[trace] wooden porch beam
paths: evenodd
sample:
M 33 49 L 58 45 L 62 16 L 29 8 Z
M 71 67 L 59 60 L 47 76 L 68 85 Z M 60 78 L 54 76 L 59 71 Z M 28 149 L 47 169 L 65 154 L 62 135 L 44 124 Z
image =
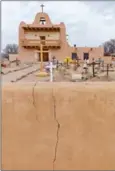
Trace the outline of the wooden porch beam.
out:
M 42 51 L 39 50 L 35 52 L 37 52 L 38 53 Z M 50 52 L 48 51 L 44 51 L 43 49 L 43 53 L 46 52 Z

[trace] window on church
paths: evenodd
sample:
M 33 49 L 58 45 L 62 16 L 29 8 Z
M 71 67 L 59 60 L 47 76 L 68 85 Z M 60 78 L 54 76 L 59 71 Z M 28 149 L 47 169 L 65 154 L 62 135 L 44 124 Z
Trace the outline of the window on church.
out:
M 45 40 L 45 36 L 40 36 L 40 40 Z
M 84 58 L 83 56 L 84 60 L 88 60 L 89 58 L 89 53 L 84 53 Z
M 46 23 L 46 21 L 44 17 L 41 17 L 40 19 L 40 23 L 41 25 L 45 25 Z

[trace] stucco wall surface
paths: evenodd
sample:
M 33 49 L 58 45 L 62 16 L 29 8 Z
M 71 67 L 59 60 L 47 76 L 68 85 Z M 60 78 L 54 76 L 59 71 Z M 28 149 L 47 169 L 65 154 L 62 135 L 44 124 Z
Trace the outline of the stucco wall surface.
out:
M 46 83 L 33 83 L 29 84 L 4 84 L 2 91 L 2 170 L 25 170 L 41 170 L 45 169 L 49 170 L 68 169 L 115 169 L 115 83 L 80 83 L 76 84 L 72 83 L 52 83 L 54 84 Z

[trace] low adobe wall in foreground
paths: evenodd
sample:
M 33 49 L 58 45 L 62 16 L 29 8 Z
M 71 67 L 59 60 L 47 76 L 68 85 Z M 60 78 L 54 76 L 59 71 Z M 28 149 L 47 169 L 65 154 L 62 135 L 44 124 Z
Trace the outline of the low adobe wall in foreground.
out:
M 39 84 L 32 83 L 30 84 L 7 84 L 3 85 L 2 107 L 2 170 L 40 170 L 44 169 L 51 170 L 65 169 L 69 170 L 74 169 L 111 169 L 115 169 L 115 83 L 77 83 L 57 83 L 49 84 L 51 83 Z

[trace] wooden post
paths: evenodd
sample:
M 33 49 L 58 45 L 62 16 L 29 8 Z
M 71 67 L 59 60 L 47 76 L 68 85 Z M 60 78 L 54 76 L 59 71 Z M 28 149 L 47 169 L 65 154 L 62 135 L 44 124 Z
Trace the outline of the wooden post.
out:
M 77 57 L 77 67 L 79 67 L 79 59 Z
M 107 79 L 109 75 L 109 64 L 107 64 Z
M 104 61 L 102 64 L 103 72 L 104 70 Z
M 77 66 L 76 63 L 77 63 L 75 58 L 74 63 L 74 70 L 76 71 L 77 70 Z
M 69 67 L 69 61 L 67 57 L 67 70 Z
M 16 66 L 19 66 L 20 62 L 16 57 Z
M 40 58 L 41 62 L 40 67 L 41 71 L 43 71 L 43 46 L 41 42 L 40 49 Z
M 83 66 L 84 71 L 85 69 L 85 73 L 86 75 L 88 70 L 87 66 L 88 68 L 86 61 Z
M 92 67 L 93 77 L 95 77 L 95 66 L 94 57 L 92 60 Z
M 106 72 L 107 79 L 109 76 L 109 72 L 113 72 L 115 70 L 113 69 L 110 70 L 109 67 L 110 69 L 110 64 L 107 64 L 106 67 L 106 69 L 102 71 Z
M 100 71 L 101 59 L 100 57 L 99 60 L 99 64 L 98 62 L 99 69 Z
M 57 59 L 57 62 L 56 67 L 58 71 L 59 65 L 59 61 Z

